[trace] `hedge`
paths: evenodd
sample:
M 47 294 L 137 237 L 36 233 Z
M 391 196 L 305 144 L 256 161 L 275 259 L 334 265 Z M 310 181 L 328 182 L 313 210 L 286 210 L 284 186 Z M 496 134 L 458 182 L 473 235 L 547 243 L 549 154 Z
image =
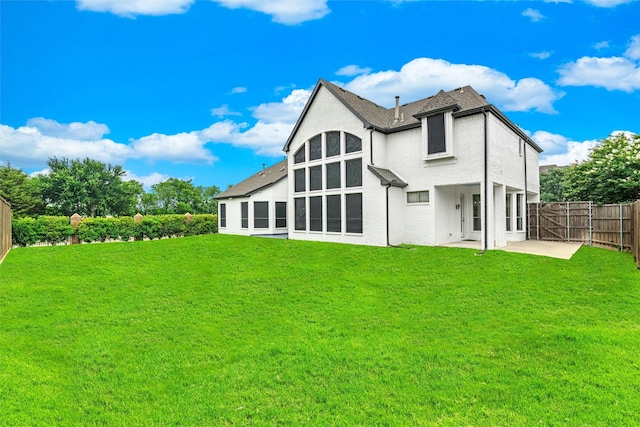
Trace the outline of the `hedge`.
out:
M 36 219 L 32 218 L 25 218 L 15 219 L 12 223 L 13 245 L 26 246 L 42 242 L 55 244 L 67 241 L 69 237 L 76 234 L 80 242 L 103 242 L 107 240 L 117 240 L 128 241 L 132 238 L 139 240 L 146 238 L 155 239 L 217 233 L 217 215 L 209 214 L 192 215 L 190 222 L 185 215 L 168 215 L 146 216 L 136 223 L 133 217 L 105 218 L 83 218 L 75 231 L 68 217 L 56 217 L 42 216 Z

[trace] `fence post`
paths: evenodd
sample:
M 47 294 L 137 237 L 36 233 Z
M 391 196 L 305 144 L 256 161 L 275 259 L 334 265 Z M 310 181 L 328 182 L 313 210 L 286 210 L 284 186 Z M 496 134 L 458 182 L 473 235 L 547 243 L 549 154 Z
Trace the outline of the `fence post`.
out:
M 570 242 L 570 202 L 567 202 L 567 242 Z
M 143 217 L 140 213 L 137 213 L 134 217 L 134 222 L 135 224 L 139 224 L 141 221 Z M 134 241 L 142 241 L 144 237 L 137 235 L 134 237 Z
M 540 240 L 540 210 L 541 202 L 538 202 L 536 206 L 536 216 L 537 214 L 536 223 L 536 234 L 537 240 Z
M 620 228 L 620 251 L 623 251 L 624 249 L 623 236 L 623 205 L 619 203 L 620 224 L 619 222 Z
M 80 244 L 80 239 L 77 232 L 77 228 L 80 223 L 82 219 L 82 218 L 78 213 L 74 213 L 70 218 L 70 223 L 74 230 L 74 233 L 71 237 L 71 244 Z
M 589 201 L 589 246 L 593 246 L 593 202 Z

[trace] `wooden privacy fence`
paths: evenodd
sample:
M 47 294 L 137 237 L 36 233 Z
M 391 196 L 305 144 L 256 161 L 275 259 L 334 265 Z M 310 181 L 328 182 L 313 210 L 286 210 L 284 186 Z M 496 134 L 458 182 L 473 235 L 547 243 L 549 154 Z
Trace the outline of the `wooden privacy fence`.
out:
M 6 254 L 12 246 L 12 237 L 11 214 L 11 207 L 9 203 L 0 196 L 0 261 L 1 263 Z
M 640 266 L 640 200 L 632 204 L 615 204 L 597 205 L 591 202 L 571 202 L 529 203 L 528 208 L 529 238 L 533 240 L 576 242 L 592 245 L 599 245 L 608 246 L 631 252 Z

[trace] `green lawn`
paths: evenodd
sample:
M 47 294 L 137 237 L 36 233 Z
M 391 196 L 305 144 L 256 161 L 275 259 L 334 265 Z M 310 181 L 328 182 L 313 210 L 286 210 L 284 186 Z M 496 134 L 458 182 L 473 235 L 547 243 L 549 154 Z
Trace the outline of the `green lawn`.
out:
M 13 249 L 0 267 L 0 425 L 345 425 L 505 425 L 640 425 L 640 274 L 629 254 L 584 247 L 570 261 L 495 251 L 479 256 L 472 250 L 445 248 L 382 248 L 215 235 L 159 241 Z

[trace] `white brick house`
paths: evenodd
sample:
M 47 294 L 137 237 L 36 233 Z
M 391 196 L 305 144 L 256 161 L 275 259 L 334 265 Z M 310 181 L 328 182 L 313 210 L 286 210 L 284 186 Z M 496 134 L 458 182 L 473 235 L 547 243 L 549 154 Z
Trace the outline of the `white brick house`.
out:
M 286 205 L 288 196 L 287 170 L 287 159 L 278 163 L 255 174 L 249 178 L 221 193 L 216 198 L 218 202 L 218 229 L 221 234 L 259 235 L 286 235 L 288 230 Z
M 505 246 L 507 241 L 526 239 L 526 203 L 539 201 L 539 172 L 538 155 L 542 150 L 523 132 L 472 88 L 468 86 L 403 105 L 387 109 L 320 78 L 284 147 L 288 157 L 286 187 L 287 198 L 288 238 L 294 239 L 338 242 L 381 246 L 402 244 L 437 245 L 464 240 L 479 240 L 485 249 Z

